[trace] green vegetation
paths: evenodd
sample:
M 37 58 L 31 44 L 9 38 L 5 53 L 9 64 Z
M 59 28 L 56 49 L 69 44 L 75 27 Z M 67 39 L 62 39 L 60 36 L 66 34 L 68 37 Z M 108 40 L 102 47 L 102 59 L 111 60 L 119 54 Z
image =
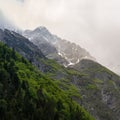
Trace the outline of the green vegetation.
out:
M 93 80 L 94 82 L 99 84 L 103 84 L 103 81 L 99 79 L 98 80 L 97 78 Z
M 0 44 L 0 120 L 93 120 L 93 118 L 80 106 L 74 101 L 72 99 L 69 95 L 70 94 L 78 93 L 75 87 L 70 85 L 71 89 L 67 91 L 67 92 L 60 88 L 58 84 L 55 79 L 53 80 L 52 80 L 47 76 L 39 72 L 39 70 L 31 65 L 29 62 L 15 52 L 14 49 L 10 49 L 5 45 L 1 43 Z
M 92 84 L 88 84 L 87 89 L 97 89 L 97 86 Z

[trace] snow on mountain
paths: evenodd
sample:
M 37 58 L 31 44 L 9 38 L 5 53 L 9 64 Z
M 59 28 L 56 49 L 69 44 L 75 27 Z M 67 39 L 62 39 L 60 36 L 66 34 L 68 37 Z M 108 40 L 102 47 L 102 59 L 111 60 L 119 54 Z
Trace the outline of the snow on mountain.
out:
M 33 30 L 27 30 L 23 32 L 23 36 L 26 37 L 41 49 L 45 56 L 51 59 L 55 59 L 57 62 L 61 63 L 65 66 L 68 67 L 66 66 L 74 65 L 81 61 L 83 59 L 90 59 L 94 60 L 94 58 L 84 49 L 74 43 L 72 43 L 66 40 L 64 40 L 51 33 L 50 33 L 48 29 L 42 26 L 39 27 L 32 31 Z M 61 62 L 61 58 L 63 60 L 64 58 L 64 61 Z

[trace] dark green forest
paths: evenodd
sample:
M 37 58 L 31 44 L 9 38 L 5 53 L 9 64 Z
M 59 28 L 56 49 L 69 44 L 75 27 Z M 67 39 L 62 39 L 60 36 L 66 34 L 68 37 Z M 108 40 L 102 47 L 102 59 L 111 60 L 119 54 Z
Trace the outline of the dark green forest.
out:
M 8 48 L 6 44 L 5 46 L 3 43 L 0 43 L 0 120 L 91 120 L 95 119 L 91 117 L 88 112 L 87 112 L 78 104 L 70 97 L 68 95 L 64 90 L 60 89 L 56 83 L 51 79 L 44 74 L 42 73 L 29 62 L 25 59 L 15 52 L 14 48 Z

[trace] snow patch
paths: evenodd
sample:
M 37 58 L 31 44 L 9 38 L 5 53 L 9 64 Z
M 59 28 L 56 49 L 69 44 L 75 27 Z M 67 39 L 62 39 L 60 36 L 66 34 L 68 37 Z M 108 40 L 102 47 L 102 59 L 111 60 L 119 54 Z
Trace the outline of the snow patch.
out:
M 59 51 L 58 54 L 59 55 L 63 57 L 63 56 Z
M 76 64 L 80 62 L 80 60 L 79 58 L 76 62 Z

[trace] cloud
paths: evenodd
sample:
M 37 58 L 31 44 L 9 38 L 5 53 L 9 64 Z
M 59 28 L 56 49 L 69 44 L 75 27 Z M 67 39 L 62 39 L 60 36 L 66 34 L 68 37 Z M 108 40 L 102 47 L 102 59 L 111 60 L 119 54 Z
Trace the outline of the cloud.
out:
M 35 0 L 37 1 L 31 0 L 23 0 L 25 1 L 17 0 L 0 0 L 0 8 L 4 13 L 7 17 L 8 15 L 9 19 L 11 19 L 14 23 L 23 28 L 34 28 L 34 27 L 42 24 L 47 25 L 45 24 L 50 24 L 50 22 L 54 23 L 52 22 L 58 23 L 58 21 L 64 17 L 65 13 L 65 9 L 66 9 L 64 0 L 58 0 L 60 1 L 52 0 L 51 1 L 45 0 Z M 19 2 L 20 1 L 22 2 Z
M 119 55 L 120 49 L 119 50 L 120 38 L 119 32 L 120 30 L 120 1 L 118 0 L 0 0 L 0 8 L 6 17 L 8 17 L 15 24 L 23 29 L 33 29 L 38 26 L 42 26 L 40 25 L 46 26 L 49 30 L 63 38 L 70 40 L 79 44 L 83 47 L 87 49 L 92 55 L 96 57 L 99 62 L 113 69 L 113 66 L 117 66 L 119 63 L 120 59 Z

